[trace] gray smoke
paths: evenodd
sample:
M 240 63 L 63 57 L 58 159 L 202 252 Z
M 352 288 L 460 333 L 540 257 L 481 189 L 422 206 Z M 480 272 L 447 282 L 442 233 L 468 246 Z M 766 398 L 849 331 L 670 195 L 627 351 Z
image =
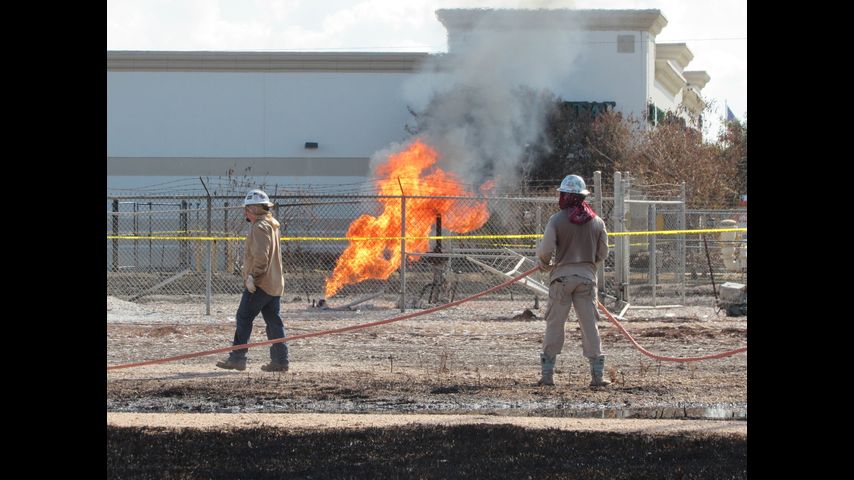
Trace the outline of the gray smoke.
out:
M 471 30 L 449 32 L 449 54 L 434 57 L 416 77 L 406 85 L 405 95 L 409 104 L 418 115 L 416 119 L 418 134 L 440 151 L 442 167 L 457 173 L 468 183 L 477 185 L 490 178 L 495 178 L 499 189 L 518 187 L 517 167 L 527 154 L 527 147 L 541 140 L 547 106 L 569 74 L 579 50 L 576 36 L 577 28 L 562 21 L 557 29 L 542 26 L 542 10 L 484 10 L 484 15 L 477 15 Z M 451 17 L 459 14 L 460 10 L 438 10 L 437 16 Z

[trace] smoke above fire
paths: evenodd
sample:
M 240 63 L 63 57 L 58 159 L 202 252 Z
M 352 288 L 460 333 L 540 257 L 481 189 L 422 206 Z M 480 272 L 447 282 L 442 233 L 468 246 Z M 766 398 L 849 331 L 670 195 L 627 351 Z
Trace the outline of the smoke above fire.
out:
M 422 71 L 405 85 L 405 99 L 417 115 L 411 128 L 443 154 L 441 166 L 476 184 L 494 177 L 499 191 L 519 186 L 518 168 L 533 145 L 547 149 L 548 145 L 541 145 L 546 113 L 556 93 L 567 89 L 565 84 L 580 50 L 575 26 L 563 24 L 558 28 L 545 28 L 531 19 L 543 10 L 512 11 L 485 10 L 483 14 L 473 16 L 473 24 L 464 30 L 449 28 L 449 54 L 436 56 L 426 63 Z M 454 10 L 438 10 L 437 17 L 451 17 L 456 14 Z M 549 4 L 555 2 L 532 2 Z

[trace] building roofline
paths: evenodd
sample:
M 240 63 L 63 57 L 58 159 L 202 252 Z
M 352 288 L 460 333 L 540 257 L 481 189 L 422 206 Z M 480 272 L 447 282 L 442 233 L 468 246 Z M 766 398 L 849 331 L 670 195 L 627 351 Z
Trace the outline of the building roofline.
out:
M 416 70 L 431 55 L 424 52 L 235 52 L 210 51 L 107 51 L 107 71 L 233 71 L 250 72 L 254 71 L 273 72 L 297 71 L 308 72 L 369 72 L 410 73 Z
M 617 30 L 646 31 L 657 36 L 667 24 L 667 20 L 658 9 L 638 10 L 616 10 L 594 9 L 587 10 L 565 9 L 541 9 L 537 10 L 523 9 L 440 9 L 436 11 L 436 16 L 448 31 L 471 30 L 476 26 L 480 28 L 563 28 L 574 27 L 586 30 Z
M 683 70 L 693 59 L 694 55 L 693 54 L 685 43 L 655 43 L 655 55 L 656 59 L 674 60 Z
M 686 80 L 680 72 L 668 60 L 656 58 L 655 63 L 655 72 L 654 79 L 667 89 L 669 93 L 675 97 L 687 84 Z
M 710 79 L 711 78 L 706 71 L 683 71 L 683 75 L 688 83 L 690 85 L 700 89 L 704 88 Z

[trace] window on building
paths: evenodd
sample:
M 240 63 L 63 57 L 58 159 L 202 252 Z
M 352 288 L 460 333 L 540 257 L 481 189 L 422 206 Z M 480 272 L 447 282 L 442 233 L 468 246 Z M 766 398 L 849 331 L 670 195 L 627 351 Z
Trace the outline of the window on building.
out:
M 634 35 L 617 35 L 617 53 L 635 53 L 635 39 Z

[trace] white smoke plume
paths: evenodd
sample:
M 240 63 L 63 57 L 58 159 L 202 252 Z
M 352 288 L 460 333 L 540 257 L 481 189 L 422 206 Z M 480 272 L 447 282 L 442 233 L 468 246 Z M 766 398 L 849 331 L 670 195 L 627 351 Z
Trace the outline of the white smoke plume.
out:
M 539 141 L 544 124 L 547 92 L 556 93 L 569 74 L 580 49 L 577 37 L 578 26 L 564 22 L 542 25 L 549 15 L 546 10 L 473 10 L 471 28 L 449 28 L 449 53 L 435 57 L 425 65 L 424 70 L 406 85 L 405 93 L 408 103 L 418 115 L 417 122 L 419 134 L 440 151 L 442 167 L 453 171 L 470 183 L 478 184 L 492 177 L 496 180 L 499 189 L 518 186 L 517 167 L 527 153 L 528 146 Z M 454 19 L 464 12 L 459 10 L 438 10 L 436 16 Z M 543 5 L 568 2 L 518 2 L 528 5 Z

